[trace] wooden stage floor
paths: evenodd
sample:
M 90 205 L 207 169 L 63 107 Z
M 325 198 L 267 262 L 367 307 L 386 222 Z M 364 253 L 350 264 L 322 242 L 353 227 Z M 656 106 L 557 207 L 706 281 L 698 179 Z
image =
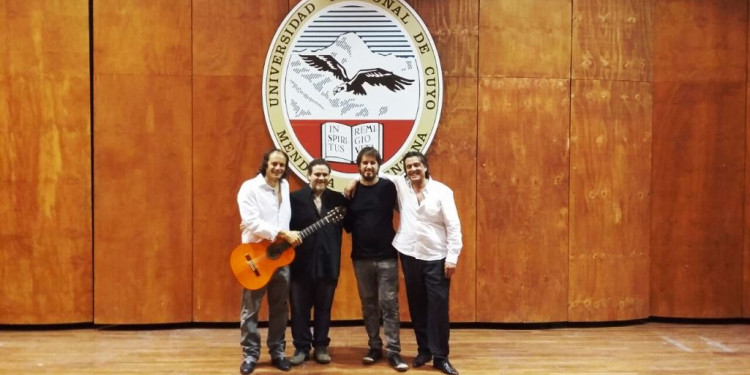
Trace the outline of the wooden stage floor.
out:
M 619 374 L 697 375 L 701 374 L 750 375 L 750 324 L 698 324 L 646 323 L 617 327 L 530 329 L 453 329 L 451 333 L 451 361 L 461 374 Z M 0 374 L 53 374 L 60 375 L 101 374 L 237 374 L 241 358 L 238 344 L 239 328 L 179 328 L 135 330 L 100 329 L 16 330 L 7 328 L 0 330 Z M 331 364 L 321 365 L 311 362 L 293 368 L 290 374 L 382 374 L 397 373 L 383 361 L 369 366 L 361 365 L 361 357 L 366 351 L 366 335 L 362 326 L 332 328 Z M 413 332 L 405 327 L 401 333 L 404 359 L 410 364 L 416 352 Z M 264 342 L 263 351 L 255 374 L 280 373 L 270 365 Z M 417 369 L 411 368 L 406 374 L 441 374 L 428 365 Z M 289 334 L 287 330 L 287 355 L 293 354 Z M 260 329 L 264 341 L 266 330 Z

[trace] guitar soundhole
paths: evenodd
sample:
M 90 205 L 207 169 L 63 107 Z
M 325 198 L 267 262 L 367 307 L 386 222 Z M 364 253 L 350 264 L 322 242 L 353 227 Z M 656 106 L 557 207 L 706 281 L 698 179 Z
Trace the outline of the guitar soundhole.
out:
M 289 246 L 290 245 L 285 242 L 280 242 L 282 243 L 275 243 L 270 245 L 267 249 L 267 257 L 272 260 L 274 260 L 278 259 L 285 249 L 289 247 Z

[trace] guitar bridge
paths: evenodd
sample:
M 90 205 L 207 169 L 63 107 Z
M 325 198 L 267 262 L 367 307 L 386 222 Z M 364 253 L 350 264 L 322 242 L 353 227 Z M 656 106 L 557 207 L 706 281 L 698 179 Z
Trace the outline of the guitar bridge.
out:
M 249 254 L 245 254 L 246 263 L 247 263 L 250 268 L 257 277 L 260 277 L 260 274 L 257 267 L 253 261 Z

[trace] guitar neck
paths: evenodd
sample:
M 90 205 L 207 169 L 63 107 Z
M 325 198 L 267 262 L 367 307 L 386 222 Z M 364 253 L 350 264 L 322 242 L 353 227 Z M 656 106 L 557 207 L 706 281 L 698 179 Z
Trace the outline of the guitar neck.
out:
M 304 229 L 300 232 L 300 237 L 303 238 L 303 239 L 319 229 L 324 226 L 330 222 L 328 217 L 319 220 Z

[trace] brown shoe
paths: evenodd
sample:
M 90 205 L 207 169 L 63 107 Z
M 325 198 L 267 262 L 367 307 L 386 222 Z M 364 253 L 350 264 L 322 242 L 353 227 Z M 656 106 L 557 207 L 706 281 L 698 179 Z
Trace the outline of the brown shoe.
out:
M 328 349 L 328 347 L 319 347 L 314 349 L 314 358 L 317 363 L 322 364 L 327 364 L 331 362 L 331 358 Z
M 290 359 L 289 362 L 294 366 L 302 364 L 302 363 L 310 358 L 309 353 L 305 351 L 301 350 L 296 350 L 294 354 Z

